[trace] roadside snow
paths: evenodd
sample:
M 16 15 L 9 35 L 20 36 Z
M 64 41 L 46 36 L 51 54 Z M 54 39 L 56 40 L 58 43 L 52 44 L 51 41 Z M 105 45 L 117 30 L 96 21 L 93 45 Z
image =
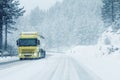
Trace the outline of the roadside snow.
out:
M 113 53 L 117 54 L 115 53 L 120 53 L 120 30 L 116 31 L 113 30 L 111 25 L 106 31 L 104 31 L 100 38 L 99 38 L 97 46 L 98 46 L 100 51 L 101 51 L 102 54 L 115 54 Z
M 81 76 L 83 80 L 93 80 L 91 77 L 92 76 L 96 77 L 98 79 L 94 79 L 96 80 L 100 79 L 101 80 L 120 80 L 120 75 L 119 77 L 120 71 L 119 72 L 120 64 L 120 54 L 119 54 L 101 55 L 97 46 L 78 46 L 76 47 L 72 47 L 70 50 L 66 51 L 66 54 L 53 53 L 49 53 L 47 57 L 45 59 L 29 61 L 30 60 L 22 61 L 18 61 L 8 65 L 0 65 L 0 76 L 2 80 L 9 80 L 7 79 L 16 80 L 34 80 L 35 77 L 36 79 L 37 80 L 41 79 L 44 80 L 68 80 L 69 77 L 69 80 L 80 80 Z M 6 58 L 0 58 L 0 63 L 3 63 L 16 60 L 19 60 L 18 57 L 8 57 Z M 88 79 L 85 79 L 86 76 L 86 74 Z M 71 75 L 70 77 L 68 76 Z
M 3 63 L 16 60 L 18 60 L 20 59 L 16 56 L 11 57 L 7 56 L 9 57 L 0 57 L 0 64 Z
M 70 48 L 72 49 L 66 52 L 70 54 L 67 54 L 73 57 L 78 61 L 84 65 L 89 69 L 92 71 L 103 80 L 120 80 L 120 75 L 119 77 L 120 71 L 120 54 L 115 54 L 105 55 L 101 55 L 101 53 L 99 51 L 97 46 L 78 46 L 74 48 Z
M 81 65 L 83 64 L 78 63 L 75 59 L 65 54 L 61 54 L 57 53 L 58 54 L 51 54 L 47 57 L 45 59 L 35 60 L 26 60 L 20 61 L 15 64 L 12 64 L 12 67 L 9 67 L 9 66 L 5 69 L 0 70 L 0 74 L 1 80 L 42 80 L 40 79 L 45 80 L 102 80 L 100 79 L 91 72 L 86 68 Z

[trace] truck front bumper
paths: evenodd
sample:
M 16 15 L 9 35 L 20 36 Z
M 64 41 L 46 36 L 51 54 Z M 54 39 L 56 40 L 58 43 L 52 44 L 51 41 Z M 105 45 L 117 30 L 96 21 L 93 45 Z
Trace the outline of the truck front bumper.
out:
M 19 54 L 19 58 L 38 58 L 40 57 L 36 54 Z

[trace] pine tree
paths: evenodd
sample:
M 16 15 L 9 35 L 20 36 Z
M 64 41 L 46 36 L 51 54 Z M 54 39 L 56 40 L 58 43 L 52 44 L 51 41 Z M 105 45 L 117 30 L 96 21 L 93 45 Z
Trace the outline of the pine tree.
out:
M 109 25 L 113 24 L 111 23 L 114 22 L 114 9 L 113 0 L 103 0 L 103 4 L 104 4 L 102 9 L 102 13 L 103 21 Z
M 3 32 L 2 33 L 3 30 L 3 20 L 2 22 L 3 18 L 3 0 L 0 0 L 0 53 L 2 49 L 3 36 L 2 34 Z
M 103 22 L 104 20 L 105 24 L 109 24 L 106 26 L 108 26 L 115 22 L 115 24 L 118 19 L 119 21 L 120 15 L 120 0 L 103 0 L 104 6 L 103 4 L 102 12 Z M 114 29 L 114 26 L 113 27 Z
M 112 27 L 114 31 L 116 31 L 120 29 L 120 0 L 115 0 L 114 5 L 115 17 L 115 19 L 114 23 Z
M 13 25 L 16 23 L 16 19 L 20 18 L 19 17 L 19 16 L 23 16 L 23 15 L 25 11 L 26 10 L 22 10 L 25 8 L 19 8 L 19 4 L 20 5 L 18 0 L 2 0 L 1 3 L 1 7 L 0 8 L 2 16 L 1 14 L 2 23 L 1 26 L 3 28 L 4 25 L 5 27 L 5 35 L 6 33 L 5 38 L 6 38 L 5 41 L 5 50 L 7 47 L 7 32 L 11 32 L 11 29 L 14 30 L 18 29 L 17 28 L 12 26 Z M 1 35 L 0 37 L 2 40 L 2 30 L 0 32 L 1 32 L 0 36 Z M 0 46 L 1 44 L 2 46 L 2 41 L 1 42 Z M 9 29 L 10 31 L 8 31 Z

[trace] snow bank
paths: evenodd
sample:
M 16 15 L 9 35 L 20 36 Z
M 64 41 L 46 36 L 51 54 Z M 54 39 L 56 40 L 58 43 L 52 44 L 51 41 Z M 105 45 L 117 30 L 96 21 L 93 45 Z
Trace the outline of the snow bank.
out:
M 11 62 L 9 61 L 19 60 L 19 58 L 15 56 L 13 57 L 0 57 L 0 63 Z
M 100 80 L 120 80 L 120 75 L 119 77 L 120 71 L 119 72 L 120 64 L 120 54 L 116 54 L 106 55 L 102 56 L 104 55 L 97 55 L 100 54 L 98 48 L 98 46 L 76 46 L 78 47 L 70 48 L 72 49 L 66 52 L 70 54 L 67 54 L 71 56 L 74 58 L 82 64 L 93 72 L 98 76 L 102 79 Z
M 109 29 L 105 31 L 99 39 L 98 44 L 99 51 L 103 54 L 107 54 L 116 53 L 120 53 L 120 31 L 119 30 L 116 32 L 112 30 L 111 26 L 108 28 Z

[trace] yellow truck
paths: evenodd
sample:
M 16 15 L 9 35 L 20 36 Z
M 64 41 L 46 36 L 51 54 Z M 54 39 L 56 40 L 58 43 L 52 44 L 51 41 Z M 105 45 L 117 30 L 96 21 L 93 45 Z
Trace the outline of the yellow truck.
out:
M 45 50 L 43 44 L 42 46 L 43 42 L 41 41 L 44 41 L 44 37 L 39 35 L 37 32 L 22 32 L 20 35 L 18 40 L 17 41 L 18 51 L 18 55 L 20 59 L 20 60 L 27 59 L 45 58 L 46 54 Z

